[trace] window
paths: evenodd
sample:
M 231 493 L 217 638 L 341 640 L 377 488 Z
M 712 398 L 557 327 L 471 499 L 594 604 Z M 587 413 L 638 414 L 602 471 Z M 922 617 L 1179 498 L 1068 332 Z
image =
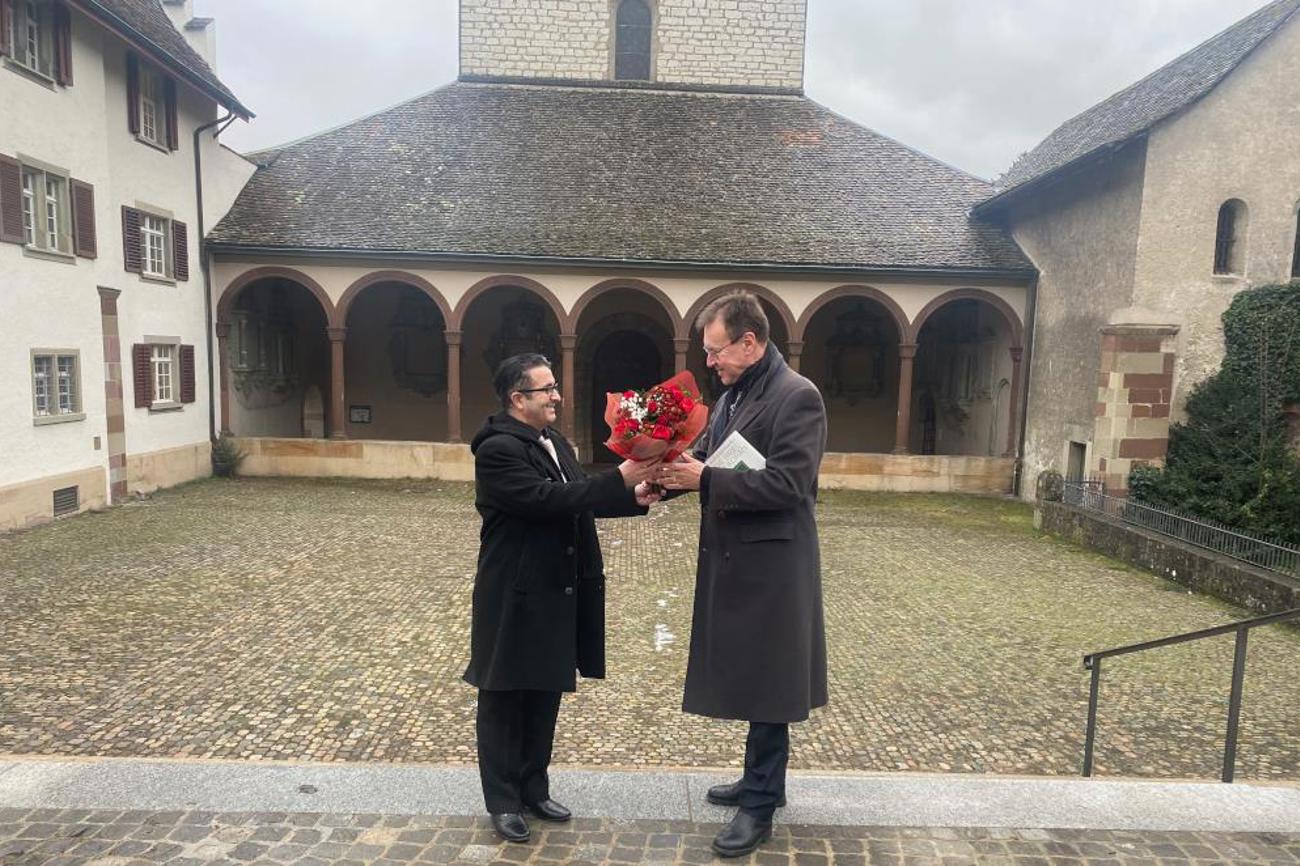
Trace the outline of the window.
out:
M 12 9 L 12 34 L 10 42 L 13 60 L 25 68 L 46 78 L 53 78 L 51 4 L 42 0 L 15 0 Z
M 22 170 L 22 217 L 24 242 L 27 246 L 45 251 L 72 254 L 72 238 L 70 212 L 68 205 L 68 179 L 55 173 L 23 165 Z
M 154 345 L 152 349 L 151 367 L 152 371 L 153 395 L 152 400 L 153 404 L 166 404 L 176 402 L 174 385 L 175 381 L 174 345 Z
M 1290 275 L 1293 280 L 1300 279 L 1300 208 L 1297 208 L 1297 222 L 1293 250 L 1293 257 Z
M 147 342 L 135 344 L 132 349 L 132 362 L 134 401 L 135 407 L 157 410 L 180 409 L 183 404 L 195 402 L 195 353 L 193 344 L 180 344 L 176 337 L 145 336 Z
M 653 15 L 651 9 L 646 0 L 619 0 L 616 13 L 614 78 L 620 80 L 649 80 L 651 76 L 651 62 Z
M 142 274 L 165 278 L 170 275 L 166 256 L 167 220 L 153 215 L 143 214 L 141 221 Z
M 186 225 L 159 213 L 128 207 L 122 207 L 123 218 L 125 269 L 156 280 L 188 280 L 188 238 Z
M 38 422 L 43 419 L 76 420 L 68 416 L 81 416 L 79 377 L 79 355 L 74 351 L 38 350 L 32 353 L 33 411 Z
M 166 146 L 164 131 L 165 108 L 162 79 L 158 73 L 149 69 L 142 69 L 140 75 L 140 135 L 147 141 L 162 147 Z
M 1232 199 L 1222 204 L 1218 214 L 1214 260 L 1214 273 L 1218 275 L 1243 275 L 1245 271 L 1245 263 L 1247 232 L 1247 211 L 1245 203 L 1237 199 Z

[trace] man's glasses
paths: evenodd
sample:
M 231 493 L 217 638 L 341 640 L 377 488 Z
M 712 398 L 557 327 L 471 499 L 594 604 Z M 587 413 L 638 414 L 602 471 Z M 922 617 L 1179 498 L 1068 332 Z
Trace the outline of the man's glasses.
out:
M 549 395 L 557 395 L 560 391 L 559 385 L 553 382 L 551 384 L 535 388 L 521 389 L 517 389 L 517 393 L 525 394 L 540 393 L 544 392 Z
M 717 358 L 728 348 L 743 339 L 745 335 L 743 333 L 741 336 L 731 341 L 722 347 L 715 349 L 703 347 L 707 358 Z

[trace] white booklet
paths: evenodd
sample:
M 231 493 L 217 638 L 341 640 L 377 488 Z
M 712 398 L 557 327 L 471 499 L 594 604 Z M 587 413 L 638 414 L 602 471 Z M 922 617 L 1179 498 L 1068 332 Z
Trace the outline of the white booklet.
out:
M 766 463 L 764 456 L 759 452 L 737 431 L 733 431 L 709 457 L 706 462 L 706 466 L 742 471 L 765 469 Z

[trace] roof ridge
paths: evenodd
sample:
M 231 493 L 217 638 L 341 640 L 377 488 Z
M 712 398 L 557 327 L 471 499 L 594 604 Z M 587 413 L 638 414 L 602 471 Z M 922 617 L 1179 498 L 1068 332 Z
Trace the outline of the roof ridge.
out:
M 1058 124 L 1031 149 L 1020 155 L 993 183 L 998 192 L 992 198 L 997 198 L 1031 182 L 1035 181 L 1095 152 L 1108 144 L 1127 140 L 1204 98 L 1300 11 L 1300 0 L 1272 0 L 1146 74 L 1141 78 L 1093 104 Z M 1154 115 L 1140 127 L 1117 139 L 1113 138 L 1099 143 L 1049 168 L 1029 172 L 1026 176 L 1004 187 L 1000 183 L 1057 136 L 1069 130 L 1072 126 L 1112 105 L 1122 104 L 1125 96 L 1141 90 L 1152 81 L 1206 50 L 1210 46 L 1223 41 L 1231 34 L 1249 30 L 1252 24 L 1287 6 L 1292 7 L 1227 66 L 1213 78 L 1202 91 Z
M 411 97 L 321 130 L 281 143 L 257 148 L 240 154 L 252 159 L 257 156 L 269 154 L 277 157 L 285 151 L 324 136 L 335 133 L 431 96 L 454 86 L 459 82 L 453 80 Z

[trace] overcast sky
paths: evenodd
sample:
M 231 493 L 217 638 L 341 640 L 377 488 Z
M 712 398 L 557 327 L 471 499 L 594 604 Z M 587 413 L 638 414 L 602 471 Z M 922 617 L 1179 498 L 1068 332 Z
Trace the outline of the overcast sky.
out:
M 805 90 L 809 96 L 846 117 L 976 175 L 992 179 L 1064 120 L 1124 87 L 1263 5 L 1263 0 L 809 0 Z M 457 0 L 196 0 L 196 13 L 216 18 L 219 77 L 258 115 L 251 124 L 235 123 L 222 139 L 236 150 L 251 150 L 295 140 L 401 102 L 453 80 L 457 72 Z

